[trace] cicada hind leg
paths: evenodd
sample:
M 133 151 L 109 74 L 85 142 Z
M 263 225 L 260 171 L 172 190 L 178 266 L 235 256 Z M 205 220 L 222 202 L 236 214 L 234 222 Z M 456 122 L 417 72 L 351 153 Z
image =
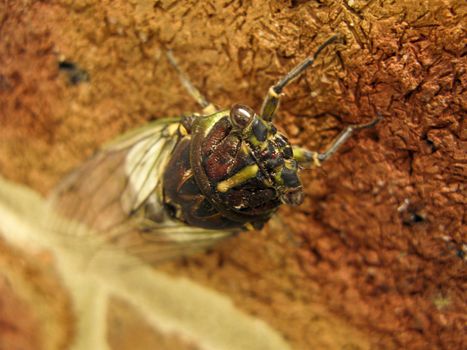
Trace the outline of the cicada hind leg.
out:
M 209 115 L 214 113 L 218 110 L 214 105 L 206 99 L 202 93 L 193 85 L 187 75 L 180 67 L 175 58 L 170 50 L 166 52 L 166 54 L 168 59 L 170 63 L 175 69 L 179 76 L 179 78 L 182 84 L 187 91 L 195 100 L 202 108 L 202 115 Z

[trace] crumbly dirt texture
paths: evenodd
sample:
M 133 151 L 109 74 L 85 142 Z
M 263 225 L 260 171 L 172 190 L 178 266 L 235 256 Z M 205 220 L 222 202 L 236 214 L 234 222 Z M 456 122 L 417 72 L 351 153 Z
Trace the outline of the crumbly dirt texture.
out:
M 307 198 L 299 208 L 284 207 L 264 230 L 241 235 L 224 243 L 211 252 L 162 266 L 171 273 L 184 275 L 228 295 L 239 308 L 266 321 L 299 350 L 311 347 L 353 349 L 363 342 L 331 326 L 342 322 L 364 333 L 368 346 L 377 349 L 461 349 L 467 347 L 466 324 L 466 176 L 467 42 L 465 29 L 467 5 L 461 0 L 393 1 L 128 1 L 61 0 L 48 2 L 4 1 L 0 4 L 0 173 L 7 178 L 28 185 L 46 195 L 60 178 L 91 155 L 101 144 L 131 128 L 157 118 L 200 110 L 185 91 L 163 53 L 170 48 L 195 85 L 219 107 L 243 102 L 258 111 L 269 86 L 334 33 L 342 34 L 347 42 L 326 49 L 313 68 L 286 90 L 276 124 L 290 137 L 291 143 L 322 150 L 346 124 L 366 122 L 380 114 L 386 118 L 375 128 L 358 134 L 321 168 L 301 173 Z M 334 338 L 344 335 L 348 342 L 336 342 Z M 9 325 L 0 319 L 0 333 Z
M 0 349 L 4 350 L 13 349 L 61 349 L 71 342 L 73 331 L 74 321 L 71 311 L 71 306 L 65 290 L 60 283 L 53 265 L 53 261 L 47 253 L 39 253 L 29 256 L 0 240 Z

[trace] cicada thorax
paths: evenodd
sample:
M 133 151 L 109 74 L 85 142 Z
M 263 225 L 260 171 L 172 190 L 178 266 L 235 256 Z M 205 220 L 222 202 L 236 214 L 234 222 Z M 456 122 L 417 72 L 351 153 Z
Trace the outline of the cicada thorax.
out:
M 256 116 L 248 107 L 236 105 L 230 110 L 218 112 L 210 116 L 188 119 L 180 125 L 184 135 L 180 140 L 165 171 L 163 183 L 164 191 L 164 203 L 173 216 L 193 226 L 215 229 L 232 229 L 259 228 L 263 226 L 282 203 L 299 204 L 302 199 L 302 187 L 297 174 L 298 166 L 293 157 L 292 149 L 287 140 L 269 123 Z

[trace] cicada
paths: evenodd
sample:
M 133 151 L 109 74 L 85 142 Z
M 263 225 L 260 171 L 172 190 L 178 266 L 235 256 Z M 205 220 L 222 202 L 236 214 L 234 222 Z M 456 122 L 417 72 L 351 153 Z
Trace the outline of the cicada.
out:
M 290 82 L 310 67 L 323 49 L 337 40 L 339 36 L 333 36 L 321 45 L 315 53 L 294 68 L 268 90 L 259 115 L 249 106 L 235 104 L 230 108 L 218 110 L 193 86 L 170 52 L 166 55 L 178 73 L 183 84 L 202 107 L 202 113 L 159 120 L 132 131 L 105 146 L 58 185 L 51 198 L 54 207 L 63 215 L 105 236 L 108 241 L 120 243 L 134 252 L 149 255 L 150 260 L 159 260 L 181 255 L 209 247 L 220 240 L 246 230 L 261 229 L 282 204 L 296 206 L 302 203 L 304 196 L 303 188 L 299 175 L 300 169 L 318 165 L 329 158 L 355 131 L 375 125 L 379 117 L 367 124 L 348 126 L 322 153 L 291 145 L 285 135 L 277 130 L 273 123 L 283 90 Z

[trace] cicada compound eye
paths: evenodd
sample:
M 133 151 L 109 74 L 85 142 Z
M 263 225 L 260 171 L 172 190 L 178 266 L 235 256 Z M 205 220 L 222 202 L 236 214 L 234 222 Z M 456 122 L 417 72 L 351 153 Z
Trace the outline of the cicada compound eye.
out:
M 233 124 L 235 126 L 240 129 L 243 129 L 247 127 L 252 121 L 255 115 L 255 113 L 250 107 L 243 105 L 236 104 L 231 108 L 230 113 L 230 117 Z
M 285 204 L 293 206 L 297 206 L 303 203 L 304 199 L 304 195 L 303 190 L 300 186 L 299 188 L 290 189 L 281 196 L 281 199 Z

